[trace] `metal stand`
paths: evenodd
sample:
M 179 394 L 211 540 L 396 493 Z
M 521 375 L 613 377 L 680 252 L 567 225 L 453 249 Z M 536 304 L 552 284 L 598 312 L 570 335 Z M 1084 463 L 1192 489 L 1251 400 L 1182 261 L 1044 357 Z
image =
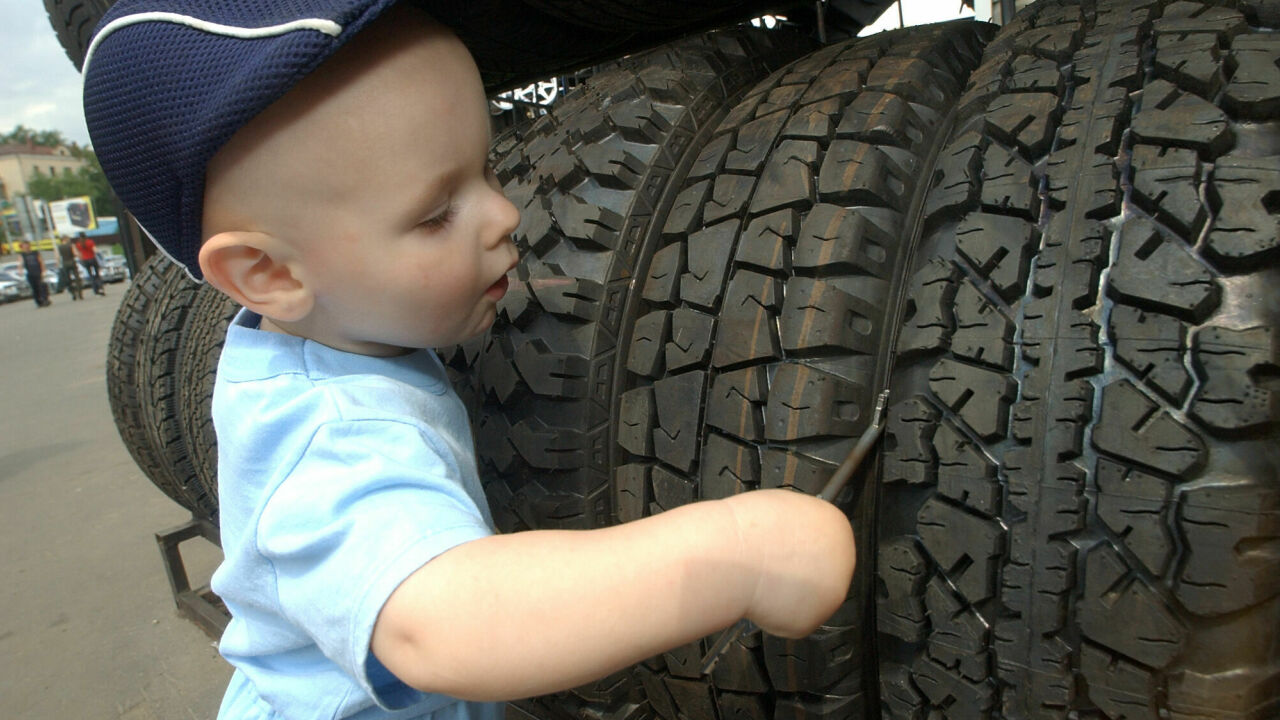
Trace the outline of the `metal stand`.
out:
M 192 589 L 179 548 L 181 542 L 201 537 L 220 547 L 220 534 L 218 528 L 207 520 L 194 517 L 187 523 L 156 533 L 155 537 L 161 553 L 164 566 L 173 594 L 176 606 L 181 613 L 199 626 L 213 639 L 219 639 L 231 617 L 217 595 L 206 585 Z

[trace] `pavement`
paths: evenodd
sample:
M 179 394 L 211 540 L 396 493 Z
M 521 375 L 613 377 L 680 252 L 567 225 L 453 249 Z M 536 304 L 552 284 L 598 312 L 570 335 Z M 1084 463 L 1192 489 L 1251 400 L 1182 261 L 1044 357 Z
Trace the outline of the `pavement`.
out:
M 0 718 L 28 720 L 100 719 L 155 720 L 212 720 L 231 672 L 209 636 L 176 610 L 153 534 L 189 520 L 189 514 L 152 486 L 130 458 L 113 424 L 105 390 L 105 365 L 110 327 L 127 284 L 110 284 L 105 298 L 87 292 L 83 301 L 73 302 L 66 293 L 54 295 L 52 306 L 38 310 L 30 299 L 0 306 L 0 549 Z M 199 538 L 181 545 L 193 585 L 205 584 L 221 557 L 216 547 Z

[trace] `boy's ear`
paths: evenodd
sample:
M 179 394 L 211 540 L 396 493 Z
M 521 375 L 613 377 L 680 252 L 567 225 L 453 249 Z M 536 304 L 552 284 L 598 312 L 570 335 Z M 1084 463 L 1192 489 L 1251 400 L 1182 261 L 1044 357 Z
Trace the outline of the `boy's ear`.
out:
M 285 259 L 290 256 L 287 248 L 279 239 L 264 233 L 245 231 L 227 231 L 212 236 L 203 243 L 198 258 L 205 280 L 248 309 L 270 319 L 283 322 L 296 322 L 308 315 L 314 305 L 314 297 L 310 289 Z

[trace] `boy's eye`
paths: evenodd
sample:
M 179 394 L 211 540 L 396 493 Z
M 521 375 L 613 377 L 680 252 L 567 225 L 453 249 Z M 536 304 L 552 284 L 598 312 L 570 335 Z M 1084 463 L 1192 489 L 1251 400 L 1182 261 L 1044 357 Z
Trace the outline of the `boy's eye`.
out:
M 423 221 L 420 225 L 430 230 L 437 230 L 443 228 L 453 219 L 454 213 L 454 208 L 451 203 L 445 210 L 435 216 Z

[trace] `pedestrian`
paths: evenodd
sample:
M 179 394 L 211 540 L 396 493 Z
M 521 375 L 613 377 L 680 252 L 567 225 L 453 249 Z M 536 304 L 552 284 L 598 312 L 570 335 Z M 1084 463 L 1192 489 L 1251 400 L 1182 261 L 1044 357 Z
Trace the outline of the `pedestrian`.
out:
M 26 272 L 27 280 L 33 290 L 33 299 L 39 308 L 50 306 L 51 302 L 48 297 L 48 289 L 43 277 L 45 267 L 39 251 L 32 250 L 30 242 L 24 240 L 20 244 L 21 259 Z
M 60 236 L 57 246 L 59 261 L 59 280 L 60 286 L 67 289 L 73 301 L 83 299 L 83 284 L 73 248 L 70 242 L 70 238 L 66 236 Z
M 87 237 L 85 233 L 81 232 L 75 245 L 76 252 L 82 265 L 92 284 L 94 293 L 100 295 L 105 295 L 100 273 L 100 266 L 97 256 L 96 245 L 92 239 Z
M 489 119 L 481 76 L 462 42 L 413 3 L 361 0 L 302 3 L 232 3 L 190 0 L 119 0 L 102 20 L 84 68 L 86 118 L 95 150 L 121 199 L 168 257 L 244 306 L 229 327 L 213 389 L 223 561 L 211 583 L 232 614 L 218 649 L 236 668 L 218 718 L 295 717 L 497 720 L 504 701 L 579 686 L 748 618 L 774 636 L 805 637 L 845 600 L 854 566 L 854 540 L 848 517 L 821 498 L 768 488 L 676 507 L 656 516 L 597 530 L 537 530 L 497 534 L 480 483 L 467 413 L 434 350 L 483 334 L 493 322 L 519 254 L 511 238 L 520 218 L 489 167 Z

